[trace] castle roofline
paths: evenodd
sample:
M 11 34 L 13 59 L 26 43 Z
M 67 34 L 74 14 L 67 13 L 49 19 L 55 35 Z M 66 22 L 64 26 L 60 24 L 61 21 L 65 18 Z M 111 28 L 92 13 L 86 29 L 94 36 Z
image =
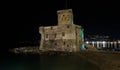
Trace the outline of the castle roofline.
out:
M 41 26 L 38 28 L 42 28 L 40 27 L 45 28 L 56 27 L 58 27 L 58 25 L 53 25 L 55 26 Z M 80 25 L 74 24 L 64 24 L 67 25 L 71 25 L 75 26 L 79 28 L 84 28 Z
M 72 12 L 72 9 L 61 9 L 63 10 L 58 10 L 57 13 L 64 12 Z

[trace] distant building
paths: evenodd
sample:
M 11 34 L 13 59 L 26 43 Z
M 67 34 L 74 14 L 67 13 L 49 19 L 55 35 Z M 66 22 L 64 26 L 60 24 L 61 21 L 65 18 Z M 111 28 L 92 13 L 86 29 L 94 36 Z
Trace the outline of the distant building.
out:
M 84 39 L 83 36 L 83 28 L 81 26 L 73 24 L 73 16 L 72 9 L 67 9 L 65 10 L 61 10 L 57 11 L 58 19 L 58 25 L 54 26 L 50 26 L 42 27 L 44 26 L 39 27 L 39 32 L 41 35 L 41 40 L 39 49 L 45 51 L 51 50 L 58 51 L 66 51 L 73 52 L 80 51 L 80 49 L 84 49 L 84 47 L 82 43 Z
M 106 36 L 94 35 L 88 35 L 85 39 L 85 43 L 89 44 L 98 49 L 105 50 L 120 50 L 120 42 L 119 44 L 120 41 L 118 40 L 113 40 L 108 37 L 110 36 Z
M 102 35 L 104 36 L 100 35 L 87 35 L 85 39 L 85 41 L 110 41 L 110 40 L 109 36 L 106 36 Z

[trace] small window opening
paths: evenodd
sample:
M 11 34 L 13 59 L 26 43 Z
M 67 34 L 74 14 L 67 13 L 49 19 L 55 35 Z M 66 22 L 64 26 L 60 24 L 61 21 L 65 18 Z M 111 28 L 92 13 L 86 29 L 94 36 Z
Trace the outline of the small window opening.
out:
M 65 33 L 63 31 L 62 36 L 65 36 Z
M 48 38 L 48 34 L 46 34 L 46 38 Z
M 67 28 L 71 27 L 69 26 L 68 24 Z

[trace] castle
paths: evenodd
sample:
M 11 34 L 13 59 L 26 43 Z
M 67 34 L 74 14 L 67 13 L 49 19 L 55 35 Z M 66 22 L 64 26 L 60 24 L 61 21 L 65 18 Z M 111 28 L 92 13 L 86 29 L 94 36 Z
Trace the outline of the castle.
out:
M 83 37 L 83 28 L 81 26 L 73 24 L 73 14 L 72 9 L 67 9 L 63 10 L 59 10 L 57 11 L 58 19 L 58 25 L 54 26 L 50 26 L 42 27 L 44 26 L 39 27 L 39 33 L 41 34 L 41 38 L 40 45 L 39 49 L 43 51 L 50 51 L 48 50 L 57 51 L 62 51 L 75 52 L 80 51 L 81 48 L 84 48 L 83 43 L 84 38 Z

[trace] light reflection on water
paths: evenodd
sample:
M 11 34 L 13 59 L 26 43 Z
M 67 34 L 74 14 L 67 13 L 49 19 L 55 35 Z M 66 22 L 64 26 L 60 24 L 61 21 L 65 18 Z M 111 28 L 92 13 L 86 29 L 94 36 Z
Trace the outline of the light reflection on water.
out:
M 89 62 L 84 60 L 81 58 L 80 57 L 71 55 L 72 56 L 56 56 L 58 55 L 54 56 L 47 56 L 43 55 L 45 56 L 33 55 L 10 55 L 8 56 L 2 56 L 0 59 L 0 70 L 100 70 L 97 66 Z

